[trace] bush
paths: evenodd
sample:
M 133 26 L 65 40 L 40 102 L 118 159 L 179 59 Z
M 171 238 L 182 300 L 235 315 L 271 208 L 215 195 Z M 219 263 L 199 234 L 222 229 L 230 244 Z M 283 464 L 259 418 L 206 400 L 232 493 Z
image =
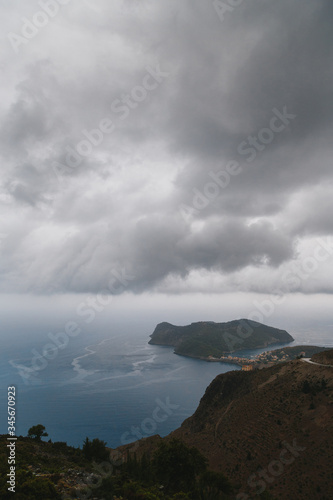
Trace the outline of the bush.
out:
M 95 437 L 91 442 L 87 436 L 83 445 L 83 452 L 85 456 L 88 460 L 102 461 L 106 461 L 109 457 L 109 453 L 106 449 L 106 442 L 102 441 Z
M 37 441 L 41 441 L 41 437 L 47 437 L 48 435 L 49 434 L 45 432 L 45 426 L 41 425 L 43 424 L 38 424 L 36 425 L 31 427 L 28 431 L 28 437 L 35 439 Z
M 197 476 L 206 470 L 207 466 L 207 461 L 196 448 L 189 448 L 179 440 L 173 439 L 169 443 L 161 442 L 153 457 L 152 465 L 158 480 L 168 489 L 173 492 L 182 490 L 186 492 L 191 490 L 196 481 Z

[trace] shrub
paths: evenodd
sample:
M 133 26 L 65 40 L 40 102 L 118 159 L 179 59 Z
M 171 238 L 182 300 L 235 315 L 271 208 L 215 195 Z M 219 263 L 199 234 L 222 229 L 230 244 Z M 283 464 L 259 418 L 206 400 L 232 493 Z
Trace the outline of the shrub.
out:
M 38 424 L 36 425 L 31 427 L 28 431 L 28 437 L 35 439 L 37 441 L 41 441 L 41 437 L 47 437 L 48 435 L 49 434 L 45 432 L 45 426 L 41 425 L 43 424 Z
M 106 442 L 102 441 L 95 437 L 91 442 L 87 436 L 83 445 L 83 452 L 85 456 L 88 460 L 105 461 L 109 458 L 109 454 L 106 448 Z

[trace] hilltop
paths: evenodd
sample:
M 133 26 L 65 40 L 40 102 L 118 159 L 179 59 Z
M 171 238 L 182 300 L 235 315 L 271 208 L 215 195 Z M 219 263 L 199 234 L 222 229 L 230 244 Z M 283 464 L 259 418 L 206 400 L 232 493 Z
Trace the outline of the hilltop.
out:
M 330 365 L 333 366 L 333 350 L 325 350 L 315 354 L 312 358 L 312 361 L 322 364 L 326 365 Z
M 161 323 L 157 325 L 148 344 L 171 346 L 175 346 L 174 352 L 178 354 L 202 359 L 217 358 L 240 350 L 261 348 L 280 343 L 288 343 L 294 340 L 292 336 L 284 330 L 275 328 L 253 321 L 244 319 L 224 323 L 206 322 L 198 322 L 183 326 L 176 326 L 166 322 Z
M 286 347 L 273 350 L 268 353 L 262 353 L 265 354 L 269 354 L 271 358 L 277 357 L 277 360 L 287 361 L 295 359 L 299 357 L 311 358 L 318 353 L 322 353 L 330 350 L 330 348 L 312 345 L 297 345 L 290 347 Z
M 329 350 L 329 348 L 309 345 L 296 345 L 298 346 L 285 347 L 269 351 L 265 351 L 250 358 L 240 357 L 228 355 L 215 360 L 242 366 L 247 365 L 251 365 L 253 369 L 267 367 L 279 363 L 289 361 L 300 358 L 310 358 L 316 354 L 321 352 L 321 356 L 323 355 L 322 351 Z M 333 364 L 333 359 L 332 362 L 322 363 L 325 364 Z M 321 357 L 317 359 L 323 359 Z

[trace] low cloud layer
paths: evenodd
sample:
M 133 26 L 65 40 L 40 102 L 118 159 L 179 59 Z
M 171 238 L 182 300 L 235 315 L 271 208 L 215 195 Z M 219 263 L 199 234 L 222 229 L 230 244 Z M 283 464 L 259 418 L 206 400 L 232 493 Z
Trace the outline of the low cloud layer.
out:
M 333 119 L 333 95 L 332 36 L 333 6 L 324 0 L 304 5 L 303 0 L 250 0 L 223 12 L 222 2 L 118 0 L 14 2 L 0 4 L 3 39 L 0 63 L 4 75 L 1 84 L 1 153 L 0 292 L 97 293 L 103 289 L 115 294 L 114 276 L 124 276 L 121 291 L 171 293 L 253 291 L 258 292 L 333 293 L 330 275 L 333 253 L 331 144 Z

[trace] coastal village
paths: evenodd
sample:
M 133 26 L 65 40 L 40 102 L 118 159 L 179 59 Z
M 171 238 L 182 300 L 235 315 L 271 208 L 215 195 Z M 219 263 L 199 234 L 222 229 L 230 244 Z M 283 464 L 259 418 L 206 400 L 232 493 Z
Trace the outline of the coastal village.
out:
M 264 367 L 270 366 L 277 363 L 289 361 L 296 358 L 306 357 L 307 353 L 306 350 L 303 350 L 303 346 L 298 346 L 298 349 L 292 348 L 279 349 L 258 354 L 252 358 L 248 358 L 229 355 L 218 358 L 211 356 L 207 357 L 209 361 L 217 361 L 231 364 L 235 364 L 241 367 L 243 371 L 250 371 L 256 369 L 260 369 Z

